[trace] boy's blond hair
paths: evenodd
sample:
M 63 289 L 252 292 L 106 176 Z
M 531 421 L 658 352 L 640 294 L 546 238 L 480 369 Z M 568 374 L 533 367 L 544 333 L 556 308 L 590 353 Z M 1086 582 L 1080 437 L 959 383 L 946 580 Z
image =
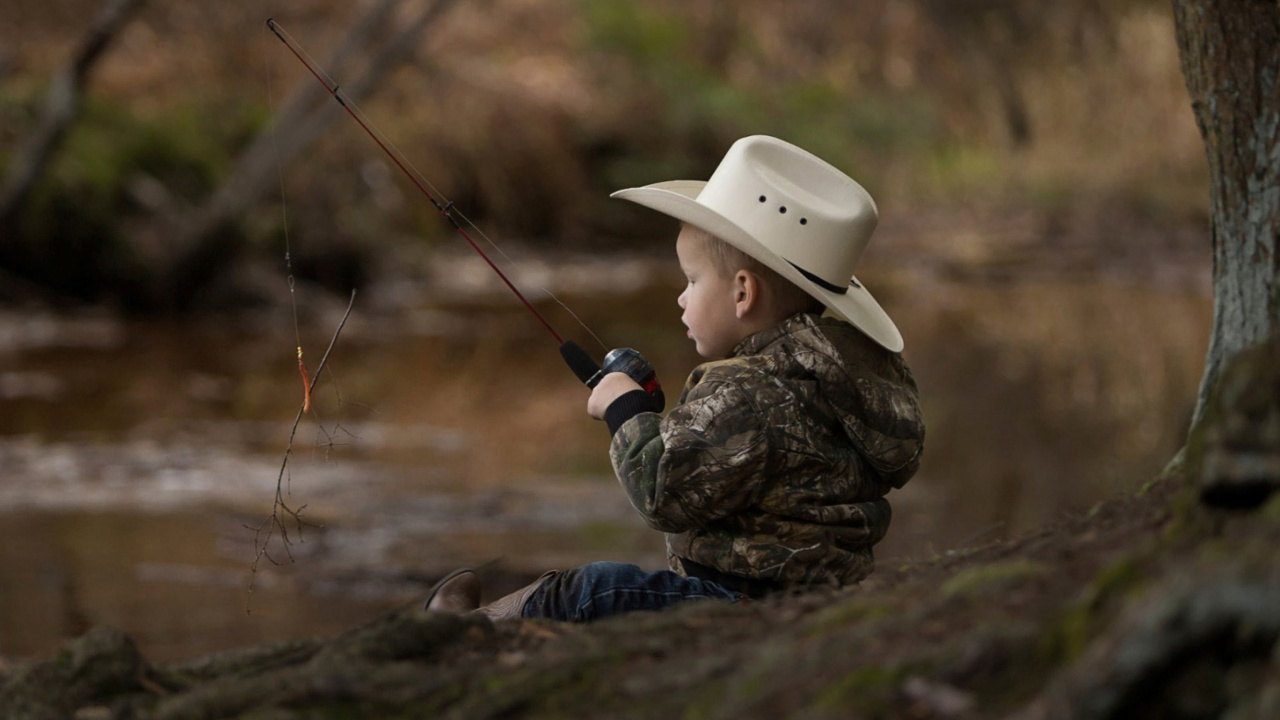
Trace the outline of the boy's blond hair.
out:
M 826 310 L 823 303 L 754 258 L 714 235 L 695 226 L 684 224 L 690 237 L 706 251 L 716 269 L 724 278 L 731 278 L 738 270 L 745 270 L 755 275 L 768 290 L 766 294 L 771 300 L 769 308 L 779 322 L 795 314 L 802 312 L 821 314 Z

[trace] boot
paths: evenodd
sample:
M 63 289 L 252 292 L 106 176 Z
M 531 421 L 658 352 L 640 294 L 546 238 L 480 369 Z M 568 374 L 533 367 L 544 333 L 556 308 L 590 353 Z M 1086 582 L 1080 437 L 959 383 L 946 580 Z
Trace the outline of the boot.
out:
M 523 607 L 536 590 L 556 575 L 559 571 L 549 571 L 530 584 L 480 608 L 480 582 L 474 570 L 464 568 L 449 573 L 433 587 L 424 603 L 423 609 L 428 612 L 442 612 L 455 613 L 476 612 L 484 615 L 495 621 L 522 617 Z
M 434 585 L 423 605 L 423 609 L 428 612 L 464 613 L 477 610 L 480 603 L 480 582 L 474 571 L 468 568 L 452 571 Z
M 521 618 L 524 606 L 533 594 L 546 582 L 558 574 L 558 570 L 545 573 L 532 583 L 473 611 L 485 615 L 494 621 Z

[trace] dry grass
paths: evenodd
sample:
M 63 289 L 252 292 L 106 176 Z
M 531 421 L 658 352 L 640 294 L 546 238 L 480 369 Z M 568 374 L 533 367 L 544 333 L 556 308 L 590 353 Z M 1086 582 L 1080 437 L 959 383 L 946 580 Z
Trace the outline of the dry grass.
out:
M 619 227 L 602 195 L 617 183 L 658 180 L 662 172 L 707 173 L 732 137 L 761 130 L 793 138 L 862 177 L 886 206 L 900 208 L 973 203 L 1069 203 L 1081 195 L 1108 194 L 1159 211 L 1203 213 L 1207 203 L 1201 146 L 1182 83 L 1168 7 L 1130 2 L 1103 11 L 1082 0 L 1047 15 L 1006 0 L 988 23 L 959 24 L 932 2 L 870 2 L 850 11 L 819 0 L 788 4 L 748 1 L 726 9 L 714 3 L 496 0 L 462 5 L 422 48 L 415 68 L 397 73 L 365 109 L 434 182 L 476 215 L 523 236 L 588 238 L 602 227 Z M 261 27 L 270 13 L 321 58 L 364 6 L 320 0 L 276 5 L 240 0 L 215 6 L 151 4 L 101 67 L 94 96 L 144 118 L 164 118 L 180 108 L 202 108 L 206 122 L 241 124 L 267 103 L 268 72 L 277 104 L 290 85 L 308 79 Z M 311 156 L 290 168 L 292 198 L 318 197 L 317 207 L 376 199 L 390 230 L 416 232 L 432 226 L 405 189 L 368 169 L 383 162 L 349 129 L 335 129 Z M 6 84 L 14 95 L 30 94 L 62 58 L 98 2 L 14 0 L 0 45 L 14 55 L 16 71 Z M 1007 79 L 1026 113 L 1030 135 L 1020 142 L 1009 125 L 1001 88 Z M 363 215 L 342 220 L 340 231 L 358 235 Z M 19 136 L 23 128 L 10 121 L 1 139 Z
M 1120 56 L 1090 58 L 1079 66 L 1051 68 L 1024 82 L 1038 137 L 1033 146 L 1015 163 L 1014 182 L 1028 182 L 1047 191 L 1069 194 L 1073 188 L 1130 197 L 1169 211 L 1206 216 L 1208 207 L 1207 176 L 1203 147 L 1183 84 L 1171 19 L 1166 8 L 1142 8 L 1119 20 L 1116 43 L 1124 51 Z

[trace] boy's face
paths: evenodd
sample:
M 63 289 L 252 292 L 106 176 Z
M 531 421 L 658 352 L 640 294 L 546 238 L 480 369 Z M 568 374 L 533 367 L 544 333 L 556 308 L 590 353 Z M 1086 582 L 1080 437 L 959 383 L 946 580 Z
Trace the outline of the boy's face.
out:
M 690 230 L 682 230 L 677 239 L 676 248 L 680 265 L 688 283 L 678 299 L 678 304 L 684 311 L 681 319 L 688 329 L 688 336 L 694 340 L 697 353 L 707 359 L 723 359 L 744 337 L 735 311 L 735 289 L 732 277 L 727 277 L 717 268 L 703 243 L 692 237 Z

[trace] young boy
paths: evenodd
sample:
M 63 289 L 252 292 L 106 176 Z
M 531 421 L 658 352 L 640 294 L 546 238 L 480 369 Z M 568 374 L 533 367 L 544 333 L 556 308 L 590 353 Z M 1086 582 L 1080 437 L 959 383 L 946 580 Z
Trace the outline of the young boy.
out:
M 755 135 L 735 142 L 708 182 L 675 181 L 619 191 L 613 195 L 658 210 L 683 222 L 675 248 L 688 285 L 678 299 L 687 333 L 706 362 L 693 370 L 675 408 L 663 418 L 661 404 L 624 373 L 606 374 L 588 399 L 588 413 L 607 422 L 612 435 L 610 461 L 632 504 L 650 526 L 666 533 L 670 570 L 646 572 L 633 565 L 598 563 L 544 575 L 531 585 L 478 610 L 495 619 L 517 617 L 588 621 L 627 611 L 660 608 L 692 598 L 742 599 L 792 587 L 857 583 L 873 570 L 872 546 L 884 536 L 891 516 L 885 493 L 904 484 L 916 472 L 923 447 L 924 426 L 914 380 L 900 353 L 903 343 L 897 328 L 852 273 L 877 223 L 876 205 L 860 185 L 817 157 L 778 139 Z M 479 607 L 479 581 L 465 569 L 442 579 L 428 599 L 427 610 L 464 611 Z

